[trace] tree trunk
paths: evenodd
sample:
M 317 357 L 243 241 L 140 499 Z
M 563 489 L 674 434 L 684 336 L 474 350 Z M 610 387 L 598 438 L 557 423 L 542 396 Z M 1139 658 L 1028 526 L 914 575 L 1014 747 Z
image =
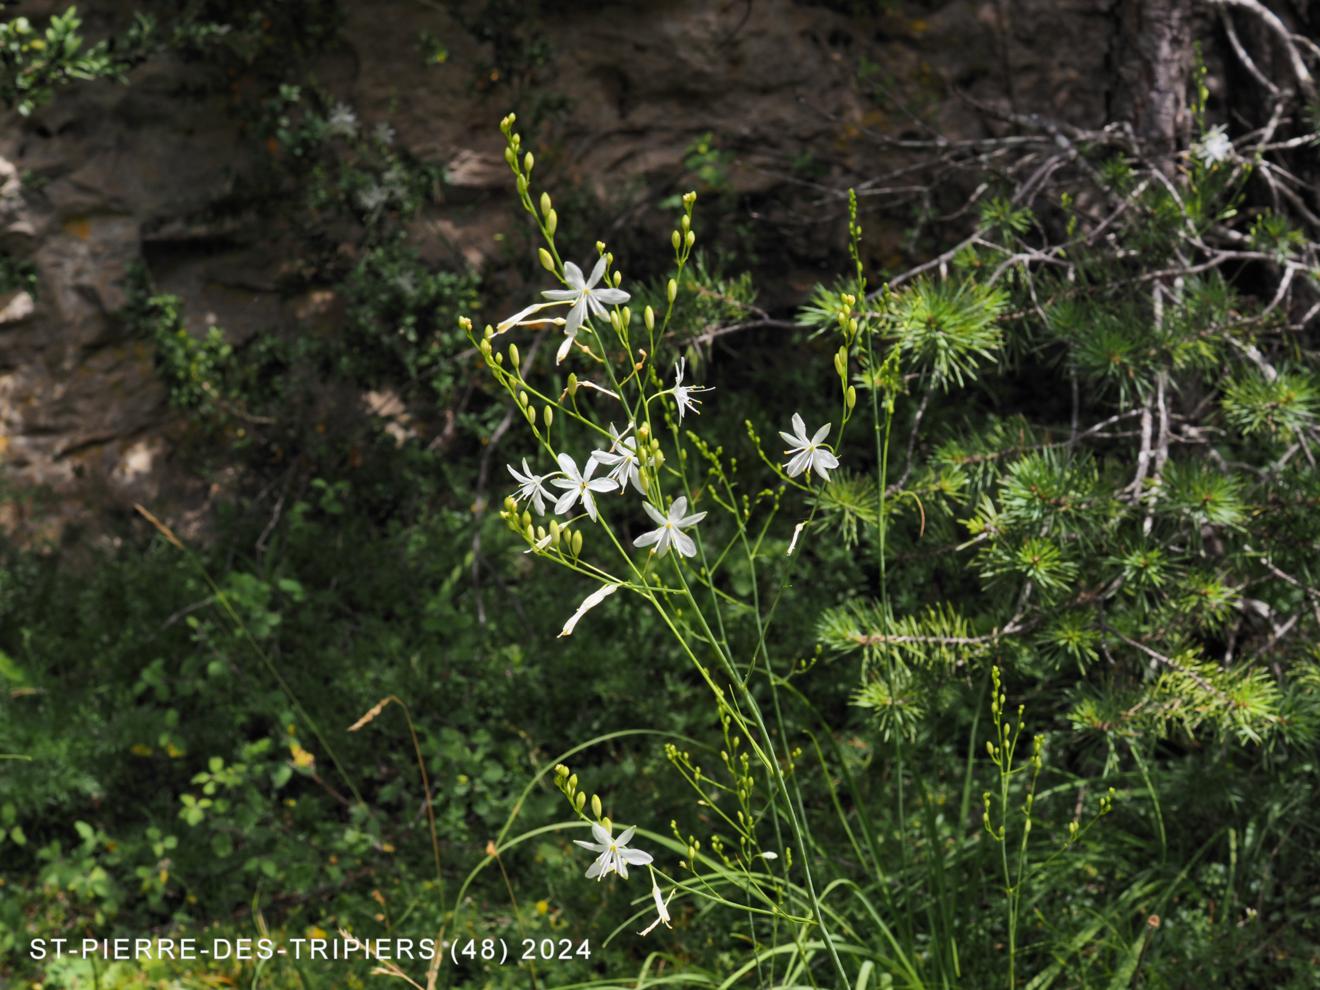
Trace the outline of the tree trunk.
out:
M 1188 98 L 1193 66 L 1193 17 L 1191 0 L 1118 0 L 1116 11 L 1119 23 L 1113 56 L 1115 82 L 1110 97 L 1110 119 L 1129 123 L 1145 154 L 1167 172 L 1173 168 L 1174 153 L 1188 141 L 1190 125 Z

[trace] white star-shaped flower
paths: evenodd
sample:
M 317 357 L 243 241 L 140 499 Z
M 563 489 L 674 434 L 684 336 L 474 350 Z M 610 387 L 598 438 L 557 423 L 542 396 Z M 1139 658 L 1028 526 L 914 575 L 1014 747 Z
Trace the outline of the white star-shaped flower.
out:
M 326 120 L 326 131 L 332 135 L 348 138 L 356 136 L 358 124 L 355 112 L 343 102 L 335 104 Z
M 687 516 L 687 497 L 679 496 L 671 505 L 667 515 L 662 513 L 648 502 L 643 502 L 643 508 L 653 521 L 658 524 L 658 528 L 634 539 L 634 546 L 641 548 L 655 544 L 654 554 L 662 557 L 672 546 L 681 556 L 692 557 L 696 555 L 697 549 L 694 540 L 681 530 L 696 525 L 708 514 L 704 511 Z
M 701 386 L 686 386 L 682 384 L 685 372 L 686 359 L 681 357 L 675 365 L 675 383 L 671 391 L 677 404 L 680 423 L 686 410 L 699 414 L 696 406 L 701 404 L 701 400 L 692 399 L 692 394 L 698 392 L 711 391 L 715 389 Z
M 825 481 L 829 480 L 828 472 L 840 466 L 837 457 L 822 444 L 833 424 L 827 423 L 817 430 L 814 436 L 808 439 L 805 424 L 800 414 L 795 413 L 792 418 L 794 433 L 780 432 L 780 436 L 792 446 L 784 453 L 792 457 L 786 465 L 786 472 L 791 478 L 813 470 Z
M 543 290 L 542 296 L 549 301 L 530 305 L 498 324 L 497 331 L 502 333 L 513 326 L 542 321 L 526 319 L 531 315 L 551 306 L 571 305 L 567 318 L 555 318 L 552 322 L 563 323 L 565 338 L 556 355 L 556 363 L 560 363 L 568 353 L 580 328 L 591 317 L 608 318 L 606 305 L 620 305 L 630 300 L 630 293 L 617 288 L 597 286 L 605 272 L 606 258 L 602 255 L 592 270 L 590 277 L 585 277 L 580 267 L 572 262 L 564 262 L 564 279 L 568 289 Z
M 628 828 L 616 839 L 612 837 L 611 830 L 596 822 L 592 827 L 592 833 L 597 841 L 592 843 L 581 840 L 573 840 L 575 844 L 600 854 L 586 871 L 585 876 L 589 879 L 602 879 L 611 872 L 617 873 L 621 878 L 626 879 L 628 865 L 645 865 L 652 862 L 652 855 L 641 850 L 626 848 L 635 831 L 635 827 Z
M 669 899 L 663 899 L 661 891 L 652 870 L 652 895 L 657 909 L 657 918 L 648 926 L 637 934 L 645 937 L 661 923 L 668 927 L 672 928 L 670 915 L 667 908 L 668 900 L 673 898 L 673 890 Z
M 1231 141 L 1227 136 L 1223 125 L 1219 125 L 1207 132 L 1197 144 L 1193 146 L 1193 152 L 1205 165 L 1212 165 L 1225 161 L 1230 158 L 1233 152 L 1233 146 Z
M 630 424 L 624 435 L 619 434 L 612 422 L 609 426 L 612 443 L 609 451 L 595 451 L 592 456 L 598 461 L 610 467 L 609 478 L 615 481 L 621 491 L 630 482 L 638 493 L 645 494 L 640 481 L 640 464 L 637 454 L 635 437 L 625 435 L 633 428 Z
M 533 474 L 528 467 L 526 458 L 522 458 L 522 473 L 509 464 L 505 466 L 520 486 L 514 497 L 517 502 L 529 498 L 533 507 L 538 515 L 545 515 L 545 500 L 555 500 L 555 495 L 545 487 L 545 482 L 555 474 L 541 475 Z
M 556 457 L 564 476 L 555 478 L 550 482 L 555 486 L 566 489 L 556 502 L 554 509 L 556 514 L 565 514 L 580 500 L 583 507 L 594 523 L 598 517 L 593 494 L 614 491 L 617 486 L 616 482 L 608 477 L 593 480 L 592 475 L 598 462 L 594 456 L 587 459 L 584 471 L 579 471 L 571 456 L 565 453 L 561 453 Z

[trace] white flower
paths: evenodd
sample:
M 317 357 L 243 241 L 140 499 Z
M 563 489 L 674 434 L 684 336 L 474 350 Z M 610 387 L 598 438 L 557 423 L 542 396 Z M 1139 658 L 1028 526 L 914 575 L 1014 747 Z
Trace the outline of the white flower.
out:
M 561 638 L 571 635 L 577 624 L 586 613 L 612 594 L 619 588 L 617 583 L 604 586 L 586 597 L 566 622 L 557 637 Z
M 357 192 L 357 200 L 360 207 L 367 213 L 375 213 L 386 205 L 390 199 L 390 193 L 384 188 L 374 183 Z
M 606 257 L 601 256 L 588 279 L 574 262 L 564 262 L 564 278 L 568 289 L 544 290 L 541 295 L 550 301 L 530 305 L 497 325 L 497 332 L 502 333 L 514 326 L 543 321 L 526 319 L 531 315 L 549 307 L 571 305 L 567 318 L 556 318 L 552 322 L 564 324 L 565 339 L 556 354 L 556 363 L 561 363 L 573 344 L 578 330 L 592 316 L 607 318 L 606 305 L 619 305 L 630 300 L 630 294 L 620 289 L 608 287 L 595 288 L 605 273 Z
M 656 905 L 657 919 L 637 934 L 641 936 L 646 936 L 662 922 L 668 927 L 672 927 L 670 915 L 667 908 L 668 900 L 663 898 L 659 887 L 652 870 L 652 894 Z M 672 890 L 669 899 L 673 897 Z
M 821 445 L 831 429 L 831 424 L 827 423 L 818 430 L 813 437 L 807 439 L 805 423 L 799 413 L 795 413 L 792 418 L 793 434 L 780 431 L 780 436 L 792 446 L 785 453 L 793 456 L 786 466 L 787 473 L 791 478 L 813 469 L 825 481 L 829 480 L 828 471 L 839 467 L 838 457 Z
M 358 126 L 356 114 L 350 107 L 341 102 L 336 104 L 327 118 L 326 125 L 327 132 L 333 136 L 351 138 L 356 135 Z
M 522 473 L 518 472 L 512 465 L 506 465 L 507 470 L 519 483 L 519 488 L 514 497 L 517 502 L 529 498 L 533 507 L 538 515 L 545 515 L 545 499 L 553 500 L 556 496 L 545 487 L 546 480 L 552 477 L 554 473 L 547 475 L 534 475 L 528 467 L 526 458 L 522 458 Z
M 614 871 L 622 878 L 627 879 L 627 866 L 632 865 L 645 865 L 652 862 L 652 856 L 644 851 L 626 848 L 635 831 L 634 827 L 628 828 L 616 839 L 611 836 L 611 830 L 607 830 L 602 824 L 594 823 L 591 828 L 597 843 L 591 843 L 581 840 L 573 840 L 575 844 L 601 854 L 586 871 L 586 878 L 602 879 L 606 875 Z
M 621 491 L 630 482 L 638 493 L 645 494 L 640 481 L 640 464 L 637 454 L 635 437 L 620 435 L 611 422 L 609 429 L 612 439 L 610 451 L 597 451 L 592 454 L 593 458 L 611 468 L 608 477 L 615 481 Z M 625 434 L 632 429 L 631 424 Z
M 553 479 L 551 483 L 566 490 L 557 500 L 554 510 L 557 514 L 565 514 L 580 500 L 583 507 L 593 522 L 598 518 L 593 493 L 602 493 L 614 491 L 617 486 L 615 481 L 609 478 L 592 479 L 597 461 L 594 456 L 588 458 L 583 473 L 579 471 L 571 456 L 565 453 L 561 453 L 556 457 L 565 477 Z
M 1228 159 L 1233 154 L 1233 146 L 1231 140 L 1226 135 L 1224 126 L 1220 125 L 1213 128 L 1205 134 L 1200 142 L 1193 146 L 1193 152 L 1205 165 L 1213 165 Z
M 375 127 L 373 135 L 377 142 L 384 145 L 392 145 L 395 138 L 395 131 L 386 121 L 380 121 Z
M 692 393 L 710 391 L 715 389 L 701 386 L 682 386 L 683 378 L 684 378 L 686 359 L 681 357 L 675 366 L 675 384 L 671 390 L 678 407 L 679 420 L 682 421 L 685 410 L 690 410 L 698 414 L 696 407 L 702 401 L 691 398 Z
M 672 546 L 681 556 L 694 557 L 697 551 L 694 540 L 681 530 L 699 523 L 708 513 L 704 511 L 686 516 L 687 498 L 681 495 L 671 504 L 667 517 L 647 501 L 643 503 L 643 509 L 659 527 L 634 539 L 634 547 L 644 547 L 656 544 L 654 552 L 657 556 L 663 556 Z

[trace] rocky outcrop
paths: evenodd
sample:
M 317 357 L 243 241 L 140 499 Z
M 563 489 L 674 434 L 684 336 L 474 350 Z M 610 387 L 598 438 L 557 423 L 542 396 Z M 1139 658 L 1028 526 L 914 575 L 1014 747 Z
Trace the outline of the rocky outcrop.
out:
M 446 167 L 446 181 L 409 229 L 421 253 L 438 264 L 467 264 L 508 285 L 498 236 L 517 223 L 495 123 L 510 108 L 537 118 L 538 174 L 556 185 L 583 184 L 608 206 L 600 237 L 654 221 L 653 204 L 684 179 L 684 153 L 705 133 L 720 151 L 729 193 L 745 204 L 747 227 L 774 235 L 761 258 L 772 304 L 790 304 L 828 269 L 841 246 L 842 212 L 838 190 L 884 172 L 886 162 L 874 135 L 928 135 L 924 118 L 952 138 L 984 135 L 997 125 L 982 108 L 1041 112 L 1092 125 L 1104 118 L 1104 60 L 1116 27 L 1101 0 L 1001 0 L 881 4 L 730 0 L 625 5 L 551 4 L 531 22 L 509 24 L 543 53 L 517 81 L 501 80 L 493 41 L 477 39 L 478 3 L 351 1 L 340 43 L 320 57 L 315 74 L 369 126 L 385 121 L 411 153 Z M 173 455 L 172 420 L 147 341 L 134 338 L 117 315 L 124 303 L 123 276 L 132 264 L 146 263 L 161 289 L 181 295 L 192 329 L 217 325 L 236 338 L 333 310 L 334 285 L 291 299 L 280 294 L 278 274 L 290 262 L 263 229 L 263 216 L 217 212 L 265 152 L 243 127 L 241 86 L 217 86 L 207 66 L 161 56 L 134 71 L 127 86 L 98 82 L 69 88 L 30 121 L 9 116 L 0 132 L 0 249 L 35 266 L 38 289 L 0 295 L 0 452 L 11 491 L 43 487 L 55 495 L 39 512 L 46 530 L 141 500 L 196 505 L 210 490 L 210 480 L 191 477 Z M 870 219 L 870 236 L 897 244 L 907 220 L 901 213 Z M 444 65 L 418 55 L 422 33 L 444 42 Z M 12 530 L 24 521 L 12 499 L 2 521 Z M 102 29 L 114 21 L 113 5 L 104 4 Z

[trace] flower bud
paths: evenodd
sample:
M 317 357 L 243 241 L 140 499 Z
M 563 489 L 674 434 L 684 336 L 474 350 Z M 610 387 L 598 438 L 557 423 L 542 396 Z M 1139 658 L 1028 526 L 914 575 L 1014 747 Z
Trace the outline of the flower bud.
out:
M 571 550 L 574 557 L 580 556 L 583 544 L 583 538 L 581 530 L 573 532 L 571 544 Z
M 530 174 L 533 169 L 534 163 L 534 156 L 530 151 L 524 155 L 524 171 Z
M 568 377 L 566 391 L 570 397 L 574 397 L 578 387 L 578 380 L 575 373 L 570 373 Z
M 504 153 L 504 157 L 508 165 L 512 168 L 516 167 L 516 156 L 512 148 L 506 146 Z
M 671 237 L 671 244 L 675 252 L 679 250 L 681 243 L 681 236 L 679 230 L 673 230 Z
M 598 255 L 605 255 L 605 243 L 602 241 L 597 241 L 595 245 L 596 249 Z
M 676 282 L 673 278 L 669 278 L 667 285 L 667 294 L 668 302 L 672 304 L 676 297 L 678 287 Z
M 553 237 L 557 229 L 557 210 L 551 209 L 546 217 L 546 230 L 548 235 Z
M 511 366 L 516 369 L 520 366 L 520 354 L 516 344 L 511 344 L 509 348 L 509 358 Z
M 480 343 L 479 348 L 481 352 L 485 357 L 489 358 L 492 350 L 491 344 L 489 339 L 483 339 Z
M 695 244 L 695 231 L 687 230 L 685 238 L 685 246 L 690 249 Z
M 487 339 L 492 338 L 495 334 L 495 330 L 490 324 L 486 324 L 483 333 L 483 337 Z
M 612 822 L 609 817 L 605 817 L 600 820 L 602 825 L 608 832 L 612 832 Z
M 567 786 L 570 792 L 576 791 L 578 782 L 578 777 L 575 773 L 568 777 Z
M 654 331 L 655 317 L 652 307 L 648 305 L 645 307 L 643 315 L 646 328 L 649 331 Z
M 600 820 L 602 813 L 602 803 L 599 795 L 593 794 L 591 798 L 591 804 L 593 816 L 598 820 Z
M 542 414 L 546 429 L 549 429 L 553 423 L 554 410 L 552 406 L 547 405 L 543 410 Z
M 854 386 L 850 385 L 847 389 L 846 396 L 846 402 L 848 410 L 851 412 L 855 406 L 856 402 L 856 390 Z
M 576 795 L 574 802 L 575 809 L 581 813 L 586 800 L 586 796 L 585 792 L 581 792 Z
M 548 215 L 552 207 L 552 203 L 550 195 L 546 192 L 542 192 L 539 201 L 540 210 L 543 216 Z
M 504 357 L 503 353 L 496 353 L 495 356 L 495 363 L 500 366 L 503 366 L 504 361 Z
M 691 209 L 697 198 L 697 193 L 694 191 L 689 191 L 683 195 L 682 200 L 684 207 L 689 210 Z
M 465 332 L 471 332 L 473 324 L 470 318 L 466 316 L 460 316 L 458 319 L 458 324 L 461 330 Z
M 503 507 L 505 511 L 511 514 L 516 512 L 517 506 L 516 500 L 511 496 L 506 496 L 503 503 Z
M 524 529 L 530 531 L 532 527 L 532 517 L 530 511 L 524 510 L 521 518 L 521 522 Z
M 521 147 L 521 138 L 519 133 L 513 133 L 510 137 L 510 141 L 512 146 L 515 150 Z
M 501 132 L 507 135 L 516 120 L 516 114 L 510 113 L 500 120 L 500 125 L 499 125 Z
M 526 177 L 520 174 L 517 178 L 516 184 L 519 194 L 523 195 L 527 194 L 528 188 L 528 181 Z
M 517 396 L 517 400 L 520 406 L 526 407 L 529 401 L 529 397 L 526 391 L 520 390 Z
M 538 257 L 543 268 L 550 272 L 555 272 L 555 264 L 553 258 L 547 249 L 543 247 L 538 249 Z
M 536 542 L 539 543 L 547 536 L 544 526 L 540 526 L 538 525 L 535 530 Z
M 561 530 L 558 521 L 552 518 L 549 529 L 549 534 L 551 538 L 551 546 L 557 548 L 560 540 Z
M 613 273 L 613 283 L 616 288 L 620 285 L 623 277 L 621 271 L 615 270 Z
M 554 769 L 555 774 L 562 779 L 568 777 L 570 771 L 568 767 L 562 763 L 556 765 Z
M 684 215 L 681 219 L 681 226 L 684 233 L 688 232 L 690 230 L 691 224 L 690 216 Z
M 638 440 L 644 443 L 650 436 L 650 429 L 648 423 L 643 422 L 637 429 L 637 436 Z

